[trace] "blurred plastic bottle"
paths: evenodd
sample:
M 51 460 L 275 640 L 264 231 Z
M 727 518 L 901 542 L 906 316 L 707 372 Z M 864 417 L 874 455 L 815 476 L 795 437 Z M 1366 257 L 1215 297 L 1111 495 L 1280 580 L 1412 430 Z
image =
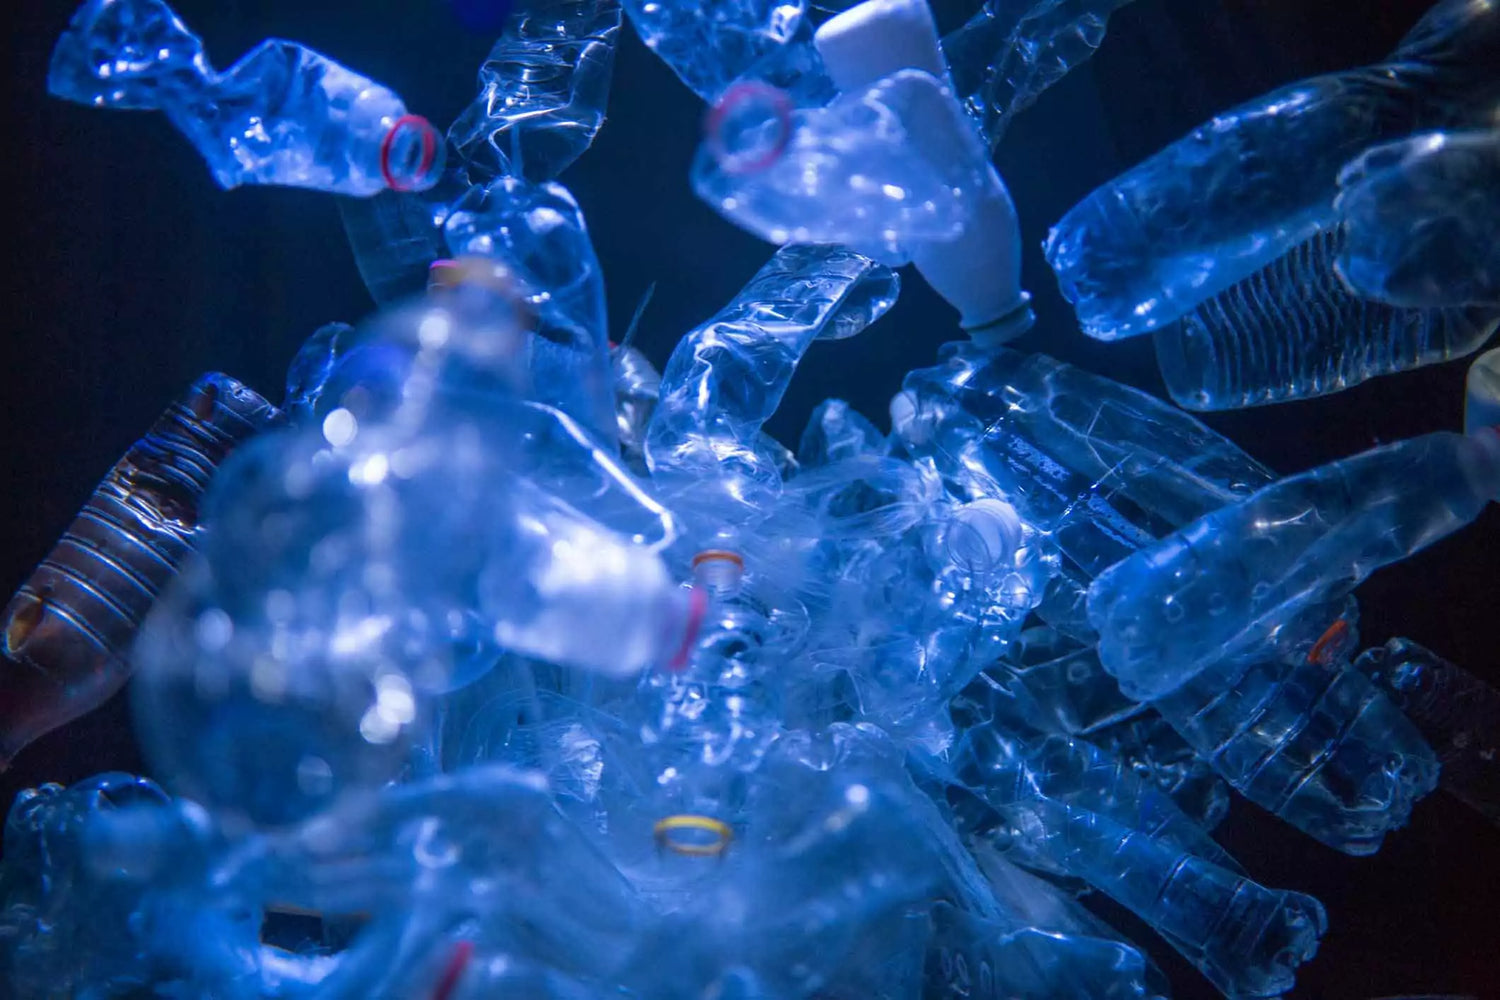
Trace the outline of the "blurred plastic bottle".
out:
M 1178 322 L 1154 333 L 1154 344 L 1162 376 L 1173 399 L 1185 408 L 1216 410 L 1258 405 L 1335 393 L 1374 377 L 1447 361 L 1474 352 L 1490 338 L 1500 321 L 1500 306 L 1402 307 L 1368 299 L 1351 292 L 1335 271 L 1335 262 L 1347 242 L 1340 229 L 1319 233 L 1265 267 L 1200 304 Z
M 843 95 L 825 108 L 795 109 L 785 93 L 757 81 L 739 81 L 726 90 L 707 118 L 707 136 L 694 161 L 693 184 L 698 196 L 739 226 L 774 243 L 800 242 L 843 243 L 893 265 L 908 262 L 914 243 L 951 240 L 962 234 L 991 170 L 983 149 L 941 81 L 920 70 L 907 69 Z
M 1439 777 L 1441 788 L 1500 826 L 1500 690 L 1411 640 L 1398 638 L 1362 653 L 1353 665 L 1391 697 L 1435 749 L 1442 768 Z
M 367 198 L 345 197 L 337 199 L 344 230 L 358 270 L 375 304 L 386 308 L 421 293 L 427 285 L 431 264 L 447 255 L 442 229 L 453 206 L 469 189 L 469 182 L 460 169 L 447 169 L 433 187 L 423 192 L 386 191 Z
M 690 496 L 692 509 L 683 515 L 733 525 L 766 518 L 783 482 L 774 458 L 759 445 L 760 427 L 775 411 L 803 354 L 818 337 L 837 339 L 855 335 L 890 309 L 899 291 L 899 279 L 891 270 L 842 247 L 793 245 L 781 248 L 723 311 L 681 339 L 663 371 L 659 401 L 647 430 L 646 455 L 653 481 L 667 497 Z
M 1500 434 L 1487 429 L 1470 436 L 1443 431 L 1395 443 L 1282 480 L 1237 503 L 1207 515 L 1102 573 L 1092 584 L 1087 612 L 1100 635 L 1100 658 L 1128 695 L 1141 700 L 1156 699 L 1178 688 L 1211 664 L 1257 655 L 1291 619 L 1312 605 L 1341 598 L 1375 569 L 1402 559 L 1465 525 L 1500 495 Z
M 100 706 L 123 685 L 132 672 L 126 658 L 136 633 L 159 592 L 172 578 L 199 538 L 198 501 L 218 467 L 239 443 L 281 421 L 279 411 L 256 393 L 225 375 L 211 374 L 200 377 L 114 466 L 56 546 L 0 612 L 0 647 L 10 662 L 0 662 L 0 771 L 32 740 Z
M 1500 95 L 1500 77 L 1492 72 L 1500 55 L 1500 7 L 1470 0 L 1442 0 L 1417 24 L 1387 60 L 1367 67 L 1299 81 L 1224 113 L 1086 197 L 1053 228 L 1047 241 L 1046 254 L 1086 333 L 1107 341 L 1159 329 L 1272 261 L 1334 221 L 1338 170 L 1368 146 L 1423 130 L 1491 124 Z
M 1500 221 L 1500 131 L 1435 132 L 1372 148 L 1344 167 L 1339 176 L 1340 193 L 1334 204 L 1347 235 L 1336 265 L 1340 276 L 1359 294 L 1398 306 L 1431 308 L 1483 303 L 1500 306 L 1500 247 L 1494 237 Z
M 809 419 L 797 449 L 798 462 L 803 469 L 810 469 L 860 455 L 878 452 L 883 445 L 883 437 L 870 421 L 844 401 L 839 399 L 828 399 L 818 405 Z
M 1464 420 L 1465 432 L 1471 434 L 1484 428 L 1500 426 L 1500 347 L 1483 353 L 1472 362 L 1467 375 Z
M 425 119 L 408 113 L 400 98 L 389 90 L 300 45 L 276 39 L 264 42 L 223 73 L 216 73 L 204 57 L 201 43 L 162 0 L 89 0 L 78 11 L 54 51 L 47 84 L 52 95 L 92 106 L 165 112 L 208 162 L 218 184 L 228 189 L 244 183 L 286 185 L 365 197 L 384 190 L 417 191 L 433 186 L 442 172 L 444 149 L 441 137 Z
M 619 0 L 565 0 L 533 9 L 525 7 L 510 19 L 479 71 L 480 94 L 449 128 L 448 138 L 476 181 L 487 183 L 504 174 L 536 181 L 553 180 L 587 150 L 604 120 L 621 17 Z
M 657 0 L 623 0 L 622 4 L 640 38 L 692 90 L 707 102 L 717 98 L 729 83 L 751 68 L 755 63 L 794 39 L 804 24 L 804 0 L 698 0 L 694 2 L 661 2 Z
M 473 255 L 500 260 L 521 278 L 537 323 L 528 336 L 530 398 L 558 407 L 588 427 L 600 440 L 614 444 L 616 429 L 612 370 L 609 352 L 603 277 L 580 207 L 565 187 L 555 183 L 534 184 L 518 178 L 502 177 L 484 189 L 476 186 L 456 204 L 445 222 L 445 239 L 454 256 Z
M 1093 54 L 1103 40 L 1109 16 L 1131 0 L 1038 0 L 1029 4 L 1012 0 L 986 0 L 984 6 L 963 26 L 943 39 L 943 52 L 952 70 L 957 95 L 993 148 L 999 144 L 1010 121 L 1036 101 L 1040 94 Z

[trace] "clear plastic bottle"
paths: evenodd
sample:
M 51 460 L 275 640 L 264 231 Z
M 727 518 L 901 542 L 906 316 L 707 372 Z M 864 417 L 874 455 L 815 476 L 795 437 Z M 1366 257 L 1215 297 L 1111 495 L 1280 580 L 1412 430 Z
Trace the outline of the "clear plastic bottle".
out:
M 263 42 L 222 74 L 214 71 L 203 54 L 201 42 L 162 0 L 88 0 L 79 10 L 54 51 L 47 85 L 53 95 L 91 106 L 163 111 L 205 157 L 218 183 L 227 189 L 245 183 L 287 185 L 365 197 L 385 190 L 414 191 L 432 187 L 442 173 L 444 149 L 441 137 L 426 119 L 409 113 L 400 98 L 388 89 L 296 43 L 272 39 Z
M 1073 302 L 1085 333 L 1109 341 L 1160 329 L 1274 260 L 1334 221 L 1339 168 L 1369 146 L 1427 129 L 1489 125 L 1500 100 L 1500 79 L 1491 71 L 1500 55 L 1500 7 L 1468 0 L 1441 0 L 1412 30 L 1387 60 L 1362 68 L 1308 79 L 1279 89 L 1219 115 L 1133 169 L 1094 191 L 1065 215 L 1049 234 L 1046 252 L 1065 296 Z
M 449 129 L 448 137 L 474 180 L 486 183 L 506 174 L 537 181 L 553 180 L 587 150 L 604 120 L 621 17 L 619 0 L 566 0 L 536 9 L 523 9 L 511 19 L 479 70 L 480 93 Z
M 791 42 L 804 27 L 805 0 L 684 0 L 670 3 L 659 0 L 623 0 L 623 6 L 641 40 L 692 90 L 706 101 L 715 100 L 729 83 L 751 68 L 755 63 Z
M 852 336 L 890 309 L 899 291 L 899 278 L 889 269 L 843 247 L 792 245 L 780 249 L 723 311 L 682 339 L 663 369 L 659 401 L 647 429 L 646 454 L 653 481 L 666 497 L 689 495 L 692 506 L 683 515 L 737 524 L 768 517 L 783 480 L 774 460 L 760 445 L 760 427 L 775 410 L 803 354 L 821 335 Z
M 1459 358 L 1482 347 L 1500 323 L 1500 306 L 1453 306 L 1422 308 L 1394 306 L 1352 293 L 1335 271 L 1335 263 L 1347 242 L 1342 230 L 1335 229 L 1318 234 L 1262 269 L 1198 305 L 1180 321 L 1154 334 L 1154 345 L 1162 376 L 1173 399 L 1184 407 L 1200 410 L 1229 409 L 1332 394 L 1371 378 Z
M 1470 131 L 1433 132 L 1369 149 L 1345 167 L 1339 175 L 1340 192 L 1334 206 L 1347 233 L 1337 263 L 1338 273 L 1353 290 L 1367 297 L 1400 306 L 1430 308 L 1481 303 L 1500 306 L 1500 246 L 1494 238 L 1500 224 L 1500 130 L 1486 129 Z
M 1091 586 L 1087 613 L 1100 635 L 1100 657 L 1128 695 L 1144 701 L 1162 697 L 1214 663 L 1261 655 L 1288 622 L 1311 606 L 1343 597 L 1375 569 L 1404 558 L 1466 525 L 1500 494 L 1500 433 L 1488 429 L 1469 436 L 1443 431 L 1394 443 L 1278 481 L 1244 500 L 1204 516 L 1102 573 Z

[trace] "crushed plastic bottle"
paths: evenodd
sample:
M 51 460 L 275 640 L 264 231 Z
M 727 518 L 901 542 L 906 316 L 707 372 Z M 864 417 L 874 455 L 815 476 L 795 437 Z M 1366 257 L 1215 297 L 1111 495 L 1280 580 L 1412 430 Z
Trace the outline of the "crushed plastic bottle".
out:
M 200 41 L 162 0 L 88 0 L 79 10 L 53 53 L 47 88 L 53 95 L 91 106 L 164 112 L 207 160 L 217 182 L 225 189 L 248 183 L 286 185 L 365 197 L 385 190 L 421 191 L 435 184 L 442 172 L 444 145 L 428 120 L 412 114 L 392 91 L 298 44 L 268 39 L 221 74 L 209 65 Z
M 480 93 L 449 129 L 448 138 L 476 181 L 489 182 L 500 176 L 514 176 L 536 181 L 553 180 L 589 148 L 604 119 L 621 16 L 619 0 L 567 0 L 537 9 L 522 9 L 506 26 L 479 71 Z
M 649 48 L 698 96 L 711 102 L 721 94 L 727 85 L 762 60 L 793 41 L 805 24 L 804 0 L 695 0 L 672 4 L 655 0 L 621 0 L 634 29 Z

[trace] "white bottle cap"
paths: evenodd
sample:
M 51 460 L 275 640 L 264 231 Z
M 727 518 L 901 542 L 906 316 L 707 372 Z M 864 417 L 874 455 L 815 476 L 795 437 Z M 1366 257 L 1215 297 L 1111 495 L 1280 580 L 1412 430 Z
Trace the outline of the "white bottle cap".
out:
M 819 27 L 814 36 L 814 44 L 822 57 L 829 75 L 842 92 L 858 90 L 898 70 L 910 68 L 922 70 L 941 80 L 947 81 L 947 68 L 942 55 L 936 27 L 927 0 L 867 0 L 831 18 Z
M 1471 363 L 1466 380 L 1465 432 L 1471 434 L 1480 429 L 1500 425 L 1500 348 L 1495 348 L 1481 354 Z
M 1034 321 L 1029 296 L 1020 287 L 1021 238 L 1014 206 L 999 174 L 988 163 L 988 152 L 956 105 L 950 86 L 945 98 L 953 103 L 955 113 L 924 116 L 922 122 L 906 124 L 921 133 L 923 142 L 942 148 L 967 148 L 988 170 L 987 183 L 961 236 L 951 241 L 913 246 L 913 264 L 933 288 L 960 312 L 962 325 L 980 347 L 993 347 L 1026 332 Z M 867 0 L 823 23 L 813 38 L 832 79 L 843 92 L 857 90 L 903 69 L 920 69 L 947 85 L 949 77 L 928 0 Z

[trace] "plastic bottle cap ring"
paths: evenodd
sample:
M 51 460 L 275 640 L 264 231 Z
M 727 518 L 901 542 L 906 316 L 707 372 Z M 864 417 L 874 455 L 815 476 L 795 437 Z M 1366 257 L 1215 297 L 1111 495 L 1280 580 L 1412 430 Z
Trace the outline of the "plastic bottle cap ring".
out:
M 708 145 L 716 160 L 724 171 L 732 175 L 743 175 L 761 171 L 775 163 L 786 150 L 792 135 L 792 101 L 784 91 L 762 81 L 748 80 L 735 83 L 726 90 L 708 113 L 705 125 Z M 728 149 L 723 132 L 730 115 L 741 108 L 759 99 L 767 99 L 777 124 L 776 140 L 763 152 L 755 156 L 745 156 L 733 153 Z
M 420 115 L 408 114 L 397 119 L 381 142 L 379 164 L 382 178 L 389 188 L 396 191 L 413 190 L 416 182 L 425 177 L 435 162 L 438 148 L 436 131 L 429 121 Z M 411 129 L 418 129 L 421 139 L 421 158 L 411 178 L 398 178 L 391 170 L 391 157 L 397 138 Z
M 732 838 L 732 829 L 725 823 L 707 816 L 694 814 L 677 814 L 658 819 L 653 828 L 653 836 L 659 848 L 665 848 L 679 854 L 690 856 L 714 856 L 722 854 L 727 848 Z M 705 833 L 711 835 L 713 839 L 704 843 L 680 836 L 684 832 Z

